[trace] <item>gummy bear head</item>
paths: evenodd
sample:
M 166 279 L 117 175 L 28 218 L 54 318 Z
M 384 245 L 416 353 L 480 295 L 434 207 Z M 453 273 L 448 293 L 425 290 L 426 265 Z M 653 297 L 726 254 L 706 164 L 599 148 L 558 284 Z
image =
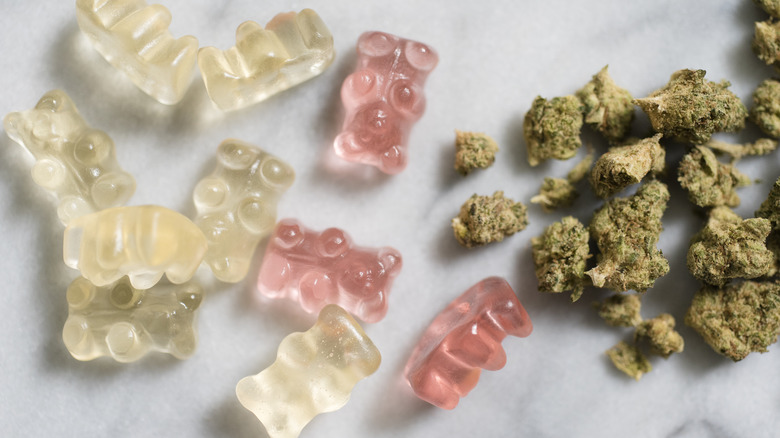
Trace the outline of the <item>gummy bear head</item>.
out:
M 44 95 L 32 110 L 21 112 L 11 112 L 4 118 L 4 128 L 7 134 L 15 141 L 23 144 L 30 148 L 32 153 L 36 154 L 52 146 L 60 151 L 64 142 L 75 141 L 74 134 L 82 129 L 84 124 L 72 100 L 62 90 L 51 90 Z M 31 138 L 24 138 L 27 134 Z

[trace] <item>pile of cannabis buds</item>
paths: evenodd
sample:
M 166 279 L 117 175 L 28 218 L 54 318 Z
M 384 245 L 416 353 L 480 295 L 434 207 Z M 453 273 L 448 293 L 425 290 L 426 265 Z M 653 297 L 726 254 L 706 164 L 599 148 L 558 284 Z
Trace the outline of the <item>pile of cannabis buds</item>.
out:
M 705 80 L 705 70 L 681 70 L 672 74 L 668 84 L 642 99 L 634 99 L 628 91 L 615 84 L 605 67 L 573 95 L 548 99 L 536 97 L 522 124 L 530 166 L 549 159 L 565 160 L 574 157 L 582 146 L 580 135 L 583 124 L 589 125 L 613 146 L 594 162 L 593 150 L 563 178 L 545 178 L 538 195 L 531 199 L 547 212 L 572 205 L 578 195 L 574 184 L 587 177 L 596 196 L 609 200 L 595 212 L 587 227 L 570 215 L 546 228 L 542 235 L 532 238 L 533 258 L 540 291 L 554 293 L 571 292 L 572 302 L 580 298 L 585 287 L 607 288 L 617 293 L 595 305 L 600 316 L 611 326 L 634 327 L 633 343 L 621 342 L 606 352 L 617 368 L 638 380 L 652 368 L 641 347 L 664 358 L 682 351 L 684 344 L 671 315 L 665 313 L 646 320 L 640 316 L 641 297 L 670 267 L 657 245 L 662 226 L 661 219 L 670 197 L 667 186 L 655 178 L 665 170 L 665 150 L 659 142 L 669 140 L 692 145 L 678 164 L 678 180 L 691 202 L 704 210 L 708 218 L 702 230 L 692 237 L 687 255 L 688 270 L 704 284 L 694 296 L 684 322 L 698 332 L 715 351 L 737 362 L 752 352 L 762 352 L 778 339 L 780 320 L 780 177 L 753 218 L 743 219 L 730 209 L 740 204 L 735 189 L 751 184 L 751 179 L 734 166 L 744 156 L 771 154 L 777 149 L 780 136 L 780 80 L 765 79 L 755 91 L 750 112 L 729 89 L 730 83 Z M 451 224 L 456 238 L 463 246 L 474 247 L 500 240 L 527 227 L 526 206 L 507 198 L 499 191 L 491 196 L 471 196 Z M 487 134 L 457 131 L 455 169 L 463 175 L 492 164 L 498 147 Z M 774 18 L 756 24 L 753 49 L 760 59 L 780 70 L 780 20 L 780 0 L 754 0 Z M 743 129 L 748 118 L 769 137 L 742 146 L 711 139 L 715 132 L 735 132 Z M 654 133 L 643 139 L 628 138 L 636 106 L 647 114 Z M 612 197 L 628 187 L 645 180 L 633 196 Z M 718 155 L 730 156 L 729 164 L 719 161 Z M 599 252 L 593 258 L 591 252 L 592 242 Z

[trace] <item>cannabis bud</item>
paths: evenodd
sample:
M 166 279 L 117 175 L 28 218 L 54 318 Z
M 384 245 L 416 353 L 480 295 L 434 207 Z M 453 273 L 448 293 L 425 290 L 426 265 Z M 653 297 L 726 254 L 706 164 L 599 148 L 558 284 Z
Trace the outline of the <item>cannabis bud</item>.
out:
M 678 180 L 683 188 L 688 191 L 688 197 L 691 202 L 701 207 L 728 206 L 732 207 L 739 205 L 740 200 L 734 189 L 748 185 L 752 182 L 749 177 L 740 172 L 732 165 L 719 162 L 712 150 L 703 146 L 695 146 L 681 160 L 678 170 Z
M 648 342 L 652 353 L 667 358 L 673 353 L 681 353 L 684 348 L 684 341 L 682 337 L 678 332 L 674 330 L 675 324 L 674 316 L 664 313 L 652 319 L 643 321 L 636 327 L 635 338 L 638 342 L 644 340 Z
M 756 22 L 755 25 L 754 37 L 752 43 L 752 48 L 757 57 L 767 65 L 773 65 L 776 69 L 780 70 L 780 22 L 776 22 L 772 20 L 768 20 L 763 22 Z
M 716 140 L 711 140 L 703 145 L 719 154 L 725 154 L 731 157 L 732 164 L 739 160 L 745 156 L 759 156 L 769 154 L 778 148 L 778 141 L 767 138 L 762 138 L 752 143 L 738 144 L 732 144 Z
M 576 301 L 582 294 L 584 286 L 584 275 L 586 260 L 590 257 L 588 241 L 589 237 L 588 231 L 575 217 L 567 216 L 560 221 L 552 224 L 546 228 L 542 235 L 531 239 L 536 276 L 539 283 L 539 290 L 543 292 L 560 293 L 566 291 L 572 291 L 571 300 Z
M 545 177 L 539 193 L 530 199 L 532 203 L 540 204 L 544 212 L 551 212 L 558 208 L 571 206 L 579 195 L 574 184 L 580 181 L 587 175 L 594 158 L 592 149 L 584 159 L 579 162 L 567 175 L 566 179 Z
M 633 99 L 630 93 L 616 84 L 607 71 L 608 66 L 604 66 L 599 73 L 593 76 L 591 81 L 576 93 L 577 97 L 582 101 L 585 118 L 585 122 L 599 132 L 611 143 L 619 142 L 628 134 L 634 115 Z
M 770 221 L 772 229 L 767 240 L 767 247 L 774 255 L 775 261 L 774 265 L 766 275 L 774 275 L 780 271 L 780 178 L 778 178 L 771 189 L 768 197 L 761 205 L 759 209 L 755 213 L 755 217 L 764 218 Z
M 730 84 L 727 80 L 717 83 L 703 79 L 706 71 L 684 69 L 673 73 L 668 84 L 652 93 L 646 98 L 638 99 L 634 101 L 649 117 L 654 130 L 679 141 L 699 144 L 707 142 L 714 132 L 733 132 L 744 128 L 744 121 L 748 112 L 738 97 L 728 90 Z
M 633 144 L 612 148 L 597 160 L 591 172 L 590 182 L 597 196 L 604 198 L 609 197 L 628 186 L 639 182 L 649 173 L 656 175 L 664 171 L 665 161 L 665 149 L 658 143 L 663 134 L 656 134 L 655 136 L 641 140 Z
M 596 287 L 605 287 L 618 291 L 634 290 L 642 292 L 653 286 L 655 279 L 666 274 L 669 269 L 668 263 L 656 246 L 662 229 L 661 218 L 665 210 L 670 196 L 666 184 L 653 180 L 642 185 L 634 195 L 627 198 L 614 198 L 595 213 L 590 225 L 591 236 L 596 242 L 600 252 L 597 266 L 586 272 Z
M 455 163 L 454 167 L 461 175 L 466 176 L 474 169 L 479 168 L 487 168 L 493 164 L 495 160 L 495 155 L 499 148 L 494 140 L 489 136 L 483 133 L 456 131 L 455 149 L 456 147 Z
M 755 4 L 760 7 L 766 12 L 775 18 L 780 18 L 780 0 L 754 0 Z
M 528 161 L 531 166 L 536 166 L 541 162 L 551 158 L 562 160 L 568 159 L 574 156 L 581 145 L 580 133 L 583 122 L 581 103 L 577 97 L 570 95 L 549 100 L 537 96 L 525 116 L 523 126 L 523 132 L 527 148 Z
M 780 138 L 780 82 L 774 79 L 765 79 L 757 88 L 753 94 L 753 107 L 750 114 L 751 119 L 765 134 L 775 138 Z
M 515 203 L 512 199 L 505 198 L 502 191 L 497 191 L 491 196 L 483 196 L 473 195 L 462 205 L 459 215 L 451 221 L 455 237 L 460 244 L 468 248 L 502 240 L 506 236 L 511 235 L 526 228 L 528 223 L 526 206 L 519 202 Z
M 611 296 L 602 302 L 597 304 L 597 309 L 600 316 L 609 326 L 635 327 L 641 323 L 642 319 L 640 314 L 641 300 L 639 296 L 635 294 L 616 294 Z
M 639 381 L 644 374 L 651 371 L 652 367 L 650 363 L 641 351 L 636 345 L 631 345 L 622 341 L 606 352 L 606 353 L 616 368 L 628 375 Z
M 721 288 L 706 285 L 696 293 L 685 317 L 685 323 L 699 333 L 716 352 L 736 361 L 743 360 L 750 352 L 766 352 L 768 346 L 776 342 L 780 328 L 780 282 L 767 282 L 746 281 Z

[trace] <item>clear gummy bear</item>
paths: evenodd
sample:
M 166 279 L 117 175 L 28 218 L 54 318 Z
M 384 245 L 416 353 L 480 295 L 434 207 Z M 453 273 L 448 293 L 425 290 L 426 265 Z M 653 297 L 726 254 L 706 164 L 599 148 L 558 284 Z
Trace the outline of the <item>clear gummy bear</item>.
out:
M 332 34 L 316 12 L 310 9 L 304 9 L 300 13 L 290 12 L 276 15 L 264 28 L 254 21 L 245 21 L 236 30 L 236 45 L 224 52 L 214 47 L 202 47 L 198 53 L 198 62 L 208 94 L 217 107 L 223 110 L 236 110 L 264 100 L 273 95 L 319 75 L 331 64 L 335 56 Z
M 276 205 L 281 195 L 290 187 L 294 180 L 294 170 L 278 158 L 250 144 L 234 139 L 227 139 L 220 144 L 217 151 L 217 167 L 210 175 L 200 181 L 194 191 L 193 197 L 198 213 L 195 222 L 205 234 L 209 247 L 204 259 L 219 280 L 230 282 L 239 282 L 246 276 L 255 250 L 260 240 L 272 233 L 276 220 Z
M 76 6 L 78 23 L 82 31 L 89 37 L 95 48 L 108 62 L 128 76 L 131 81 L 144 92 L 164 104 L 175 104 L 181 100 L 190 84 L 197 55 L 198 43 L 196 38 L 188 35 L 177 39 L 173 37 L 169 30 L 171 15 L 168 9 L 158 4 L 148 5 L 145 0 L 76 0 Z
M 67 94 L 59 89 L 47 92 L 31 110 L 8 113 L 4 119 L 4 129 L 9 137 L 24 147 L 32 154 L 36 161 L 32 169 L 33 180 L 40 186 L 53 193 L 58 199 L 57 214 L 62 223 L 66 225 L 75 218 L 104 209 L 123 205 L 134 193 L 136 186 L 134 178 L 120 167 L 117 161 L 114 142 L 106 133 L 88 126 Z
M 73 269 L 79 269 L 84 277 L 97 286 L 106 286 L 127 275 L 134 288 L 149 289 L 165 274 L 172 283 L 181 284 L 191 279 L 203 259 L 207 245 L 206 238 L 197 226 L 184 216 L 176 212 L 160 206 L 147 205 L 112 208 L 78 218 L 70 222 L 64 233 L 63 251 L 65 264 Z
M 491 277 L 479 282 L 453 301 L 434 319 L 421 338 L 407 363 L 404 373 L 413 391 L 419 398 L 444 409 L 454 409 L 460 399 L 476 386 L 482 369 L 495 370 L 502 369 L 506 362 L 506 354 L 500 342 L 508 335 L 526 338 L 532 331 L 531 320 L 509 284 L 503 278 Z
M 371 323 L 378 322 L 386 315 L 388 307 L 387 299 L 394 279 L 400 271 L 403 259 L 398 251 L 390 247 L 376 248 L 357 247 L 345 232 L 337 228 L 332 228 L 319 232 L 305 228 L 301 223 L 293 219 L 283 219 L 277 226 L 268 244 L 258 279 L 258 289 L 263 295 L 274 298 L 286 297 L 299 300 L 303 309 L 310 313 L 319 312 L 326 304 L 338 304 L 362 320 Z
M 149 290 L 141 290 L 134 288 L 126 277 L 104 287 L 95 286 L 82 276 L 71 283 L 67 291 L 69 314 L 64 326 L 62 336 L 66 347 L 74 358 L 85 362 L 103 356 L 109 356 L 119 362 L 134 362 L 151 351 L 167 352 L 179 359 L 186 359 L 195 352 L 197 344 L 197 334 L 194 326 L 197 310 L 202 300 L 203 292 L 199 285 L 195 283 L 180 285 L 159 285 Z
M 438 56 L 432 48 L 424 44 L 381 32 L 366 32 L 359 38 L 357 46 L 358 59 L 356 71 L 346 78 L 342 86 L 341 95 L 346 114 L 342 131 L 334 141 L 334 148 L 337 155 L 347 160 L 375 166 L 386 174 L 397 174 L 405 168 L 407 163 L 407 142 L 412 125 L 422 116 L 425 108 L 424 83 L 428 75 L 438 63 Z
M 271 438 L 297 438 L 304 427 L 318 414 L 337 410 L 346 404 L 353 388 L 360 380 L 374 373 L 382 362 L 380 353 L 355 320 L 344 310 L 336 305 L 327 305 L 320 313 L 316 323 L 309 331 L 290 334 L 280 344 L 275 362 L 257 375 L 246 377 L 239 382 L 236 388 L 237 397 L 243 406 L 254 413 L 263 424 Z

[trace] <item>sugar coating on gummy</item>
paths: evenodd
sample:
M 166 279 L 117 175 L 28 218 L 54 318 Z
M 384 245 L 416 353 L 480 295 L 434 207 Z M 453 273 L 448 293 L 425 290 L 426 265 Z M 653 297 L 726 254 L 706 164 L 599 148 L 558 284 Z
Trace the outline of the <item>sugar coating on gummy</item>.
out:
M 419 398 L 444 409 L 454 409 L 460 399 L 476 386 L 482 369 L 495 370 L 502 369 L 506 362 L 506 354 L 500 342 L 508 335 L 526 338 L 531 332 L 533 327 L 530 319 L 511 287 L 503 278 L 491 277 L 479 282 L 449 304 L 434 320 L 422 336 L 406 365 L 404 374 L 413 391 Z
M 283 219 L 276 227 L 266 250 L 258 280 L 258 289 L 263 295 L 274 298 L 289 298 L 298 300 L 304 310 L 311 313 L 318 312 L 327 304 L 338 304 L 363 321 L 371 323 L 378 322 L 386 315 L 388 307 L 387 299 L 394 279 L 400 271 L 403 259 L 398 251 L 390 247 L 368 248 L 354 245 L 349 235 L 337 228 L 330 228 L 320 232 L 305 228 L 301 223 L 293 219 Z
M 357 46 L 358 60 L 355 72 L 346 78 L 341 89 L 342 102 L 346 110 L 346 116 L 341 133 L 335 138 L 334 145 L 336 154 L 348 161 L 358 162 L 375 166 L 386 174 L 397 174 L 406 167 L 408 137 L 413 124 L 422 116 L 426 103 L 423 86 L 428 75 L 438 63 L 438 56 L 432 48 L 424 44 L 381 32 L 366 32 L 359 38 Z
M 195 327 L 196 312 L 202 300 L 203 292 L 199 285 L 192 282 L 181 285 L 158 285 L 148 290 L 135 289 L 126 277 L 103 287 L 95 286 L 82 276 L 71 283 L 67 291 L 69 314 L 64 326 L 62 336 L 66 347 L 74 358 L 85 361 L 108 355 L 119 362 L 134 362 L 152 351 L 168 353 L 179 359 L 186 359 L 196 351 L 197 335 Z
M 276 15 L 264 28 L 254 21 L 245 21 L 236 30 L 236 45 L 225 51 L 212 47 L 201 48 L 198 53 L 198 62 L 208 94 L 217 107 L 223 110 L 236 110 L 264 100 L 273 95 L 319 75 L 331 64 L 335 56 L 332 34 L 317 13 L 310 9 L 304 9 L 300 13 L 290 12 Z
M 7 114 L 4 119 L 4 129 L 9 137 L 27 149 L 36 161 L 32 169 L 33 180 L 40 186 L 54 194 L 58 201 L 57 214 L 64 226 L 75 218 L 107 208 L 123 205 L 134 193 L 136 186 L 134 178 L 120 167 L 117 161 L 114 142 L 106 133 L 88 126 L 67 94 L 59 89 L 45 93 L 33 109 Z
M 158 4 L 148 5 L 145 0 L 77 0 L 76 5 L 78 24 L 82 31 L 88 36 L 96 50 L 111 64 L 126 75 L 142 91 L 164 104 L 175 104 L 181 100 L 190 84 L 197 55 L 198 43 L 196 38 L 190 35 L 175 39 L 169 30 L 172 15 L 167 8 Z
M 380 353 L 355 320 L 344 310 L 336 305 L 327 305 L 320 313 L 316 324 L 307 331 L 289 334 L 280 344 L 275 362 L 257 375 L 246 377 L 239 382 L 236 388 L 237 397 L 243 406 L 254 413 L 263 424 L 271 438 L 297 438 L 302 429 L 318 414 L 337 410 L 346 404 L 356 383 L 375 372 L 381 363 Z
M 215 170 L 197 184 L 193 196 L 197 211 L 195 222 L 205 235 L 209 245 L 204 259 L 219 280 L 230 282 L 240 282 L 246 275 L 258 242 L 272 232 L 276 221 L 276 206 L 280 197 L 294 182 L 294 171 L 289 165 L 273 155 L 249 144 L 235 139 L 229 139 L 222 142 L 217 149 L 217 165 Z
M 184 216 L 176 212 L 160 206 L 147 205 L 111 208 L 72 220 L 64 234 L 63 252 L 65 265 L 80 270 L 82 275 L 97 286 L 106 286 L 127 275 L 134 288 L 149 289 L 165 274 L 172 283 L 181 284 L 191 279 L 203 259 L 207 245 L 206 238 L 197 226 Z

